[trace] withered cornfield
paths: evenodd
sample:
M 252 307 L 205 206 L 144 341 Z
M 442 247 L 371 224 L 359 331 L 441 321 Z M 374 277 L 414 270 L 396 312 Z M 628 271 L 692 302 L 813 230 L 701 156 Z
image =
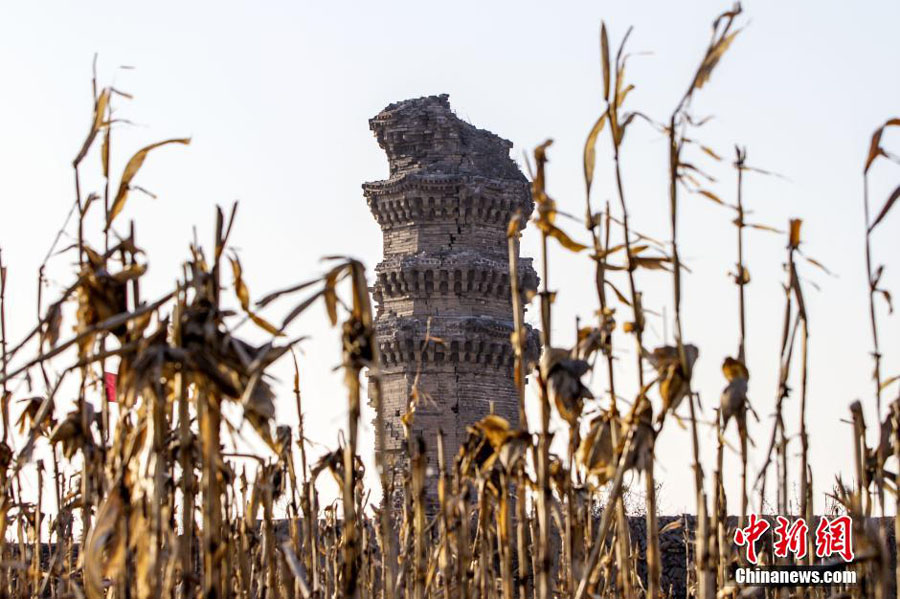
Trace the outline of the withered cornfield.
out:
M 229 236 L 238 223 L 237 206 L 217 210 L 212 246 L 194 241 L 175 285 L 161 297 L 141 296 L 147 258 L 137 244 L 134 225 L 122 226 L 122 214 L 145 159 L 163 145 L 189 145 L 190 139 L 170 139 L 146 146 L 131 157 L 117 181 L 110 171 L 111 138 L 121 122 L 112 107 L 130 96 L 95 82 L 90 131 L 73 160 L 75 197 L 72 212 L 37 276 L 42 290 L 47 262 L 65 255 L 76 267 L 60 296 L 38 299 L 38 322 L 23 339 L 6 339 L 7 269 L 0 253 L 2 346 L 2 442 L 0 450 L 0 597 L 98 598 L 169 597 L 444 599 L 654 598 L 675 596 L 664 582 L 660 535 L 676 536 L 688 555 L 683 574 L 687 594 L 700 599 L 739 597 L 895 597 L 900 575 L 892 554 L 893 539 L 900 534 L 900 497 L 889 464 L 900 458 L 900 400 L 886 396 L 899 378 L 882 374 L 877 306 L 891 298 L 880 282 L 884 268 L 869 244 L 900 195 L 900 186 L 885 200 L 869 197 L 868 172 L 900 160 L 882 146 L 882 133 L 900 122 L 890 117 L 873 134 L 862 170 L 866 276 L 874 370 L 872 386 L 846 415 L 853 422 L 855 471 L 833 483 L 835 508 L 852 517 L 858 585 L 763 588 L 736 584 L 734 571 L 747 557 L 731 540 L 752 514 L 791 515 L 814 521 L 806 412 L 808 323 L 801 270 L 827 268 L 803 252 L 800 218 L 781 228 L 747 220 L 744 178 L 778 175 L 752 166 L 742 146 L 729 158 L 701 142 L 703 121 L 690 108 L 743 26 L 738 6 L 713 20 L 711 38 L 680 100 L 663 119 L 625 108 L 632 86 L 626 78 L 627 33 L 614 50 L 603 25 L 600 40 L 605 109 L 590 129 L 584 146 L 585 218 L 558 212 L 546 175 L 550 139 L 535 149 L 529 163 L 536 214 L 532 220 L 541 239 L 541 288 L 529 298 L 517 289 L 518 248 L 524 217 L 514 216 L 508 227 L 515 372 L 521 414 L 518 427 L 493 414 L 474 424 L 458 453 L 438 439 L 411 438 L 419 394 L 412 390 L 406 416 L 406 455 L 397 463 L 387 454 L 380 412 L 379 359 L 365 266 L 351 257 L 329 257 L 325 276 L 286 287 L 253 301 Z M 736 331 L 734 355 L 722 357 L 723 389 L 719 405 L 702 408 L 691 375 L 700 351 L 681 324 L 684 265 L 679 256 L 679 206 L 686 196 L 700 196 L 734 213 Z M 747 400 L 745 287 L 751 281 L 744 263 L 751 232 L 782 236 L 785 242 L 783 315 L 774 416 L 761 418 Z M 311 464 L 304 435 L 296 318 L 321 303 L 341 340 L 348 420 L 332 451 Z M 658 241 L 633 229 L 621 165 L 629 156 L 622 144 L 629 127 L 650 126 L 668 142 L 668 199 L 671 238 Z M 550 337 L 555 294 L 547 250 L 550 243 L 589 256 L 596 293 L 596 321 L 578 323 L 575 347 L 556 347 Z M 655 440 L 674 424 L 689 430 L 696 516 L 658 523 Z M 634 274 L 645 269 L 671 279 L 674 344 L 651 349 L 644 345 L 645 301 Z M 616 203 L 599 206 L 591 196 L 597 145 L 610 144 Z M 236 433 L 227 411 L 240 414 L 264 443 L 256 453 L 226 451 L 225 438 Z M 538 363 L 527 363 L 523 297 L 538 306 L 543 353 Z M 266 372 L 276 360 L 294 361 L 294 396 L 276 398 Z M 723 456 L 731 440 L 741 457 L 741 495 L 729 498 L 724 491 Z M 374 449 L 358 442 L 365 373 L 376 412 Z M 616 394 L 613 360 L 634 360 L 638 395 L 626 400 Z M 381 497 L 393 499 L 373 508 L 364 481 L 363 452 L 374 452 Z M 718 163 L 735 181 L 731 194 L 710 191 L 708 167 Z M 704 473 L 700 427 L 715 427 L 715 469 Z M 275 426 L 275 401 L 296 403 L 299 427 Z M 103 189 L 83 191 L 79 174 L 93 163 L 102 170 Z M 341 491 L 335 503 L 321 502 L 316 481 L 330 474 Z M 751 430 L 767 456 L 759 472 L 747 471 Z M 641 497 L 646 538 L 635 538 L 630 523 L 633 497 Z M 263 330 L 271 340 L 258 346 L 239 338 L 237 327 L 244 324 Z M 539 421 L 528 421 L 525 407 L 526 378 L 537 391 Z M 78 399 L 69 413 L 59 408 L 61 389 L 75 389 Z M 274 302 L 293 306 L 279 323 L 263 313 Z M 634 338 L 634 347 L 613 349 L 613 331 L 618 328 Z M 792 564 L 761 543 L 761 564 Z M 118 415 L 89 398 L 113 392 Z M 428 467 L 423 443 L 437 443 L 438 464 Z M 609 391 L 596 398 L 583 381 L 590 375 Z M 786 429 L 784 413 L 799 408 L 799 430 Z M 85 222 L 105 222 L 97 239 L 85 235 Z M 877 444 L 868 446 L 865 413 L 876 430 Z M 105 382 L 110 362 L 119 364 L 114 388 Z M 22 480 L 35 480 L 36 498 L 24 497 Z M 58 249 L 65 227 L 78 243 Z M 550 450 L 553 436 L 567 440 L 559 454 Z M 799 488 L 799 506 L 788 500 L 790 488 Z M 567 430 L 550 430 L 557 415 Z M 802 563 L 820 563 L 810 550 Z M 766 502 L 775 488 L 776 506 Z

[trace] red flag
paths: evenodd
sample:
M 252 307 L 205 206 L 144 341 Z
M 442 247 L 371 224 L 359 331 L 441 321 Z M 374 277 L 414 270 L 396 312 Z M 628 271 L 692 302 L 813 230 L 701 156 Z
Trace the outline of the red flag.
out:
M 104 384 L 107 402 L 115 403 L 117 392 L 116 388 L 117 384 L 117 377 L 116 373 L 106 372 L 104 374 Z

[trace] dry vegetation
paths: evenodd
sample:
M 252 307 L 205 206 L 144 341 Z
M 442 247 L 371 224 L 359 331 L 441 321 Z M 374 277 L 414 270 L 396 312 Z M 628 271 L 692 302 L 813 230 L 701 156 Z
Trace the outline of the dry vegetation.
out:
M 363 370 L 368 369 L 377 406 L 379 361 L 364 266 L 353 259 L 334 258 L 326 276 L 252 301 L 237 256 L 227 248 L 236 210 L 217 212 L 212 250 L 193 244 L 177 286 L 160 298 L 141 297 L 146 260 L 136 244 L 133 224 L 126 235 L 114 228 L 147 154 L 163 144 L 188 144 L 183 138 L 151 145 L 134 154 L 115 186 L 108 166 L 116 89 L 96 90 L 90 133 L 74 161 L 77 226 L 77 270 L 62 295 L 38 306 L 40 321 L 25 339 L 6 341 L 6 266 L 0 291 L 3 326 L 3 442 L 0 458 L 0 595 L 12 597 L 254 597 L 489 598 L 664 597 L 654 470 L 654 440 L 676 421 L 689 428 L 695 477 L 696 524 L 679 531 L 694 558 L 688 569 L 688 593 L 699 598 L 733 597 L 756 591 L 736 587 L 731 572 L 742 559 L 732 542 L 734 510 L 740 522 L 765 506 L 766 488 L 776 487 L 777 514 L 789 514 L 788 484 L 800 485 L 800 514 L 813 518 L 805 416 L 809 325 L 798 268 L 822 266 L 802 254 L 801 220 L 791 220 L 787 233 L 779 386 L 764 467 L 754 476 L 747 472 L 748 426 L 765 427 L 748 403 L 745 337 L 746 234 L 754 230 L 779 231 L 746 219 L 743 177 L 772 174 L 749 166 L 744 148 L 735 148 L 733 200 L 710 192 L 700 162 L 724 160 L 695 137 L 703 122 L 692 117 L 689 107 L 740 30 L 739 7 L 716 18 L 709 44 L 681 100 L 662 122 L 627 109 L 625 38 L 612 56 L 605 26 L 600 34 L 605 109 L 588 135 L 584 153 L 587 247 L 563 232 L 544 169 L 550 141 L 534 150 L 533 193 L 538 209 L 534 221 L 543 241 L 542 288 L 538 293 L 544 354 L 539 364 L 525 364 L 523 310 L 518 289 L 513 288 L 515 371 L 520 397 L 520 429 L 492 415 L 471 427 L 469 441 L 454 455 L 440 444 L 437 473 L 427 472 L 421 439 L 408 439 L 409 473 L 395 480 L 376 451 L 383 497 L 401 497 L 397 509 L 370 509 L 357 442 Z M 714 419 L 718 434 L 716 469 L 709 475 L 701 467 L 700 405 L 690 382 L 699 351 L 683 327 L 678 208 L 684 194 L 697 194 L 735 211 L 736 353 L 723 360 L 724 388 Z M 823 587 L 768 592 L 782 596 L 888 596 L 893 585 L 886 526 L 865 519 L 883 511 L 896 486 L 884 463 L 900 451 L 897 400 L 885 405 L 883 392 L 895 379 L 881 376 L 876 303 L 891 297 L 878 283 L 882 272 L 866 243 L 875 372 L 871 398 L 851 408 L 857 434 L 855 484 L 836 484 L 835 498 L 855 522 L 857 569 L 865 584 L 844 589 Z M 273 426 L 275 396 L 266 381 L 266 367 L 292 353 L 294 321 L 306 308 L 321 301 L 341 336 L 349 417 L 336 449 L 315 464 L 307 464 L 298 370 L 294 389 L 300 427 Z M 634 230 L 621 169 L 625 132 L 638 124 L 653 126 L 667 139 L 671 238 L 663 244 Z M 596 322 L 579 323 L 577 346 L 560 349 L 550 337 L 553 300 L 547 245 L 553 243 L 591 255 L 597 297 Z M 644 347 L 645 302 L 633 276 L 644 268 L 672 278 L 675 344 L 650 350 Z M 617 398 L 611 332 L 618 326 L 634 337 L 634 349 L 615 352 L 635 360 L 638 395 L 627 403 Z M 611 144 L 618 206 L 597 210 L 590 198 L 597 143 Z M 864 168 L 867 242 L 900 195 L 899 187 L 871 218 L 868 189 L 869 168 L 898 158 L 881 147 L 882 131 L 900 124 L 892 118 L 875 132 Z M 235 428 L 222 413 L 232 403 L 269 447 L 257 457 L 226 453 L 222 438 Z M 647 552 L 640 554 L 626 520 L 625 485 L 644 480 Z M 722 456 L 730 434 L 740 440 L 742 495 L 725 497 Z M 111 360 L 118 361 L 118 418 L 89 402 Z M 83 196 L 78 176 L 99 140 L 104 190 Z M 792 370 L 799 369 L 800 431 L 786 431 L 783 418 Z M 340 485 L 340 501 L 322 506 L 314 483 L 327 471 Z M 540 420 L 528 426 L 524 407 L 526 375 L 536 381 Z M 564 455 L 551 453 L 551 415 L 554 409 L 568 428 Z M 260 347 L 240 339 L 235 326 L 248 320 L 272 336 Z M 864 411 L 886 417 L 877 447 L 866 446 Z M 257 313 L 276 301 L 297 305 L 276 325 Z M 519 217 L 509 225 L 511 280 L 516 281 Z M 106 224 L 101 239 L 85 239 L 83 223 L 102 214 Z M 595 399 L 581 379 L 592 369 L 609 393 Z M 56 408 L 64 382 L 79 392 L 69 413 Z M 23 499 L 21 477 L 36 477 L 37 497 Z M 427 507 L 425 488 L 437 478 L 438 506 Z M 383 447 L 383 424 L 376 420 L 377 445 Z M 20 433 L 14 436 L 10 419 L 15 409 Z M 646 559 L 646 576 L 638 575 L 638 562 Z M 241 311 L 227 309 L 233 293 Z M 414 419 L 415 395 L 407 419 Z

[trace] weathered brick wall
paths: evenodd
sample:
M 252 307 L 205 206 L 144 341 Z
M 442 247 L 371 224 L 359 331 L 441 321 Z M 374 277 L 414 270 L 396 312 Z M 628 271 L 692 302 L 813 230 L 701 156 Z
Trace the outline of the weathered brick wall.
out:
M 416 378 L 419 399 L 412 433 L 424 437 L 430 461 L 435 459 L 437 430 L 444 431 L 448 456 L 454 455 L 465 436 L 467 426 L 493 411 L 516 425 L 519 416 L 513 376 L 511 288 L 506 228 L 517 211 L 524 222 L 533 210 L 529 183 L 509 155 L 512 143 L 460 120 L 451 109 L 446 94 L 392 103 L 369 122 L 389 161 L 390 178 L 362 185 L 369 206 L 383 233 L 384 258 L 376 269 L 375 295 L 377 337 L 383 361 L 382 398 L 387 435 L 387 451 L 402 453 L 404 438 L 402 422 Z M 538 281 L 530 259 L 522 259 L 517 273 L 521 289 L 535 289 Z M 425 345 L 426 331 L 440 340 Z M 529 349 L 535 358 L 537 343 L 532 336 Z

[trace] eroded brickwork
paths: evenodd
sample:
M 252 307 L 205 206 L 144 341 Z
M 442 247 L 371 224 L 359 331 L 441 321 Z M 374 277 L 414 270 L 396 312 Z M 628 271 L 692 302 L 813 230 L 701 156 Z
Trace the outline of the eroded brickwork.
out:
M 435 459 L 437 430 L 444 432 L 448 456 L 453 456 L 466 434 L 466 427 L 492 410 L 517 425 L 518 405 L 513 379 L 511 287 L 506 232 L 509 221 L 518 212 L 525 221 L 533 210 L 529 183 L 509 155 L 512 143 L 460 120 L 451 110 L 446 94 L 404 101 L 390 105 L 370 121 L 370 126 L 389 160 L 390 178 L 362 185 L 369 206 L 383 233 L 384 258 L 376 269 L 377 336 L 383 362 L 382 383 L 383 408 L 387 432 L 386 448 L 389 453 L 403 453 L 404 435 L 401 417 L 405 414 L 417 373 L 419 398 L 412 432 L 423 436 L 430 460 Z M 535 289 L 538 281 L 529 258 L 519 261 L 519 289 Z M 529 350 L 534 358 L 538 350 L 534 334 L 529 337 Z M 424 344 L 427 330 L 441 342 Z

